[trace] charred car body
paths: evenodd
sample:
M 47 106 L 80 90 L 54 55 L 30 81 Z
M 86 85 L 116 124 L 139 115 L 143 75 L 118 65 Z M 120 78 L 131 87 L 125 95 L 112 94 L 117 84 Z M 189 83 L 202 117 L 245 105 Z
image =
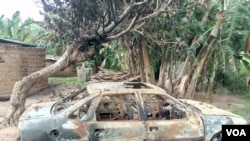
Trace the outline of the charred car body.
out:
M 34 104 L 25 111 L 19 120 L 19 126 L 21 141 L 58 141 L 79 140 L 86 141 L 105 140 L 109 141 L 120 140 L 118 141 L 127 140 L 176 140 L 189 141 L 193 140 L 198 141 L 221 140 L 221 125 L 228 124 L 247 124 L 246 120 L 239 116 L 205 103 L 191 100 L 179 100 L 172 97 L 159 87 L 150 84 L 133 82 L 129 83 L 115 82 L 103 82 L 91 84 L 86 87 L 86 91 L 77 95 L 71 95 L 65 98 L 60 101 Z

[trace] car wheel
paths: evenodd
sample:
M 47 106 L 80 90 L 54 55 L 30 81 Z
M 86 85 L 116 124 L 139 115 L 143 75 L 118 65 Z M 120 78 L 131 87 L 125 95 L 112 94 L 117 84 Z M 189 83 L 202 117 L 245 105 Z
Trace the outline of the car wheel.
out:
M 220 132 L 218 133 L 217 133 L 212 137 L 211 141 L 221 141 L 222 139 L 222 133 Z

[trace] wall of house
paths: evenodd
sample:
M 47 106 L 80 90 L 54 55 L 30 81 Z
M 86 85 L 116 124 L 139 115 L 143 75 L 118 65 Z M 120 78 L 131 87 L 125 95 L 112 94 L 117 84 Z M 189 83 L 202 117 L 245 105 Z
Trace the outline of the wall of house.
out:
M 10 43 L 0 43 L 0 96 L 6 95 L 10 95 L 12 91 L 14 85 L 16 81 L 20 80 L 25 76 L 29 75 L 31 73 L 41 69 L 42 68 L 46 66 L 45 59 L 45 49 L 42 48 L 26 47 Z M 30 94 L 34 93 L 43 89 L 47 87 L 48 85 L 48 81 L 49 80 L 45 79 L 36 83 L 30 91 Z

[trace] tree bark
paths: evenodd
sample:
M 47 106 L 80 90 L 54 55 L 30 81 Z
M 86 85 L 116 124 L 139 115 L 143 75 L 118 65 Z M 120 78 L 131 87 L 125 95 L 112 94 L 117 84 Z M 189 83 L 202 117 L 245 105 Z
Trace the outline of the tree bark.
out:
M 178 92 L 178 98 L 192 98 L 194 91 L 196 87 L 197 80 L 199 76 L 202 72 L 205 64 L 206 64 L 207 60 L 207 58 L 206 58 L 212 47 L 212 46 L 216 39 L 215 39 L 218 35 L 219 32 L 222 28 L 222 24 L 224 21 L 224 16 L 223 12 L 220 12 L 215 15 L 217 21 L 216 24 L 210 34 L 208 38 L 204 44 L 199 52 L 198 56 L 196 58 L 201 61 L 200 62 L 199 65 L 194 68 L 193 62 L 195 58 L 193 57 L 195 56 L 189 56 L 186 58 L 184 66 L 180 75 L 175 83 L 175 88 Z M 208 9 L 205 15 L 202 20 L 202 24 L 204 25 L 207 20 L 210 9 Z M 192 42 L 191 46 L 191 48 L 198 39 L 198 36 L 196 35 Z
M 199 76 L 201 73 L 204 67 L 204 65 L 207 60 L 208 55 L 211 49 L 212 49 L 212 45 L 211 44 L 208 48 L 208 49 L 204 57 L 205 58 L 202 58 L 194 73 L 192 77 L 191 82 L 188 87 L 188 90 L 185 96 L 185 98 L 191 98 L 191 99 L 193 98 L 193 94 L 195 90 L 198 78 L 199 78 Z
M 138 60 L 137 57 L 139 57 L 135 54 L 137 53 L 136 49 L 132 44 L 130 40 L 130 32 L 126 34 L 125 33 L 123 43 L 125 47 L 126 51 L 125 60 L 126 58 L 125 63 L 125 65 L 132 74 L 137 75 L 138 73 L 138 63 L 140 63 L 136 60 Z
M 193 70 L 192 65 L 193 60 L 194 62 L 194 56 L 190 56 L 190 55 L 186 57 L 184 65 L 181 71 L 173 85 L 174 85 L 175 88 L 173 88 L 177 91 L 178 95 L 177 97 L 180 98 L 184 98 L 185 96 L 186 90 L 189 84 L 191 75 L 192 75 Z M 198 35 L 196 35 L 193 39 L 191 44 L 190 47 L 192 48 L 197 41 L 198 39 Z
M 168 56 L 168 60 L 169 64 L 168 69 L 168 76 L 169 82 L 168 87 L 168 91 L 171 95 L 173 92 L 173 79 L 174 75 L 173 70 L 173 62 L 172 64 L 173 60 L 173 52 L 174 51 L 170 50 L 170 56 Z
M 139 47 L 139 70 L 141 81 L 142 82 L 146 82 L 146 80 L 144 70 L 144 63 L 142 51 L 141 45 L 137 46 Z
M 167 57 L 168 55 L 168 50 L 165 48 L 164 47 L 163 55 L 161 59 L 160 73 L 159 74 L 158 86 L 162 88 L 165 88 L 165 84 L 166 78 L 165 80 L 166 74 L 166 73 L 168 65 Z
M 212 59 L 213 64 L 212 67 L 212 71 L 211 75 L 209 79 L 210 79 L 209 82 L 207 90 L 205 97 L 205 100 L 210 100 L 208 101 L 212 102 L 212 89 L 214 84 L 214 80 L 216 71 L 217 63 L 214 55 Z
M 141 46 L 144 63 L 145 68 L 146 82 L 153 84 L 155 84 L 155 80 L 153 68 L 150 62 L 150 60 L 147 47 L 147 43 L 144 37 L 142 35 L 141 38 L 141 44 L 140 44 Z
M 221 21 L 218 21 L 211 32 L 207 40 L 204 45 L 203 45 L 201 50 L 199 54 L 198 55 L 198 59 L 199 57 L 200 61 L 196 69 L 195 70 L 191 80 L 191 82 L 188 88 L 188 90 L 186 94 L 185 98 L 193 98 L 193 94 L 195 90 L 199 76 L 204 69 L 204 67 L 208 58 L 208 56 L 219 33 L 221 29 L 222 23 Z
M 73 44 L 67 47 L 67 49 L 61 58 L 56 62 L 52 65 L 46 67 L 25 77 L 21 80 L 16 82 L 12 91 L 12 94 L 10 100 L 10 105 L 7 110 L 7 113 L 3 121 L 4 125 L 9 126 L 17 126 L 19 118 L 24 111 L 25 109 L 25 105 L 26 97 L 29 91 L 38 80 L 48 77 L 54 74 L 62 69 L 66 67 L 71 63 L 76 62 L 80 62 L 84 61 L 88 58 L 93 56 L 96 52 L 92 49 L 85 52 L 80 52 L 79 49 L 75 43 L 73 43 Z
M 250 32 L 249 32 L 247 37 L 245 46 L 243 51 L 245 52 L 243 53 L 249 53 L 250 51 Z M 250 74 L 249 72 L 246 79 L 247 85 L 248 86 L 250 86 Z

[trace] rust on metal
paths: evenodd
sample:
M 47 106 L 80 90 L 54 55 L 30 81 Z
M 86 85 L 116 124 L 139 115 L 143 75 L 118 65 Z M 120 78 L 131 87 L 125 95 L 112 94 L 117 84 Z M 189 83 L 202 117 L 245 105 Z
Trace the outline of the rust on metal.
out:
M 19 123 L 20 134 L 22 140 L 34 140 L 39 141 L 48 140 L 80 140 L 85 141 L 100 140 L 107 141 L 111 140 L 128 141 L 133 140 L 156 141 L 208 141 L 221 131 L 221 125 L 226 124 L 247 124 L 246 120 L 237 115 L 231 113 L 217 108 L 208 104 L 190 100 L 178 100 L 169 95 L 162 89 L 151 84 L 134 82 L 125 83 L 121 82 L 103 82 L 89 85 L 81 91 L 68 96 L 60 101 L 47 103 L 41 103 L 35 104 L 28 108 L 21 117 Z

